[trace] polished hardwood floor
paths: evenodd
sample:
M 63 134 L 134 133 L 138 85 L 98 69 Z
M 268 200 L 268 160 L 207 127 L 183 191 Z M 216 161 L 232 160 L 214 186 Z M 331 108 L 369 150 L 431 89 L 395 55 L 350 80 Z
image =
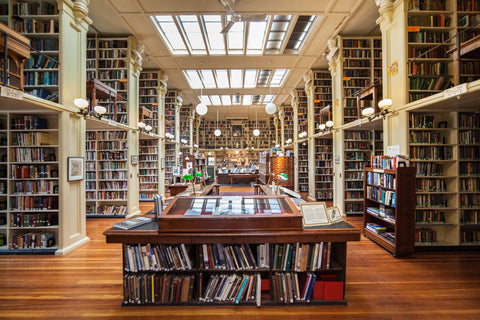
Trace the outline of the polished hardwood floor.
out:
M 0 256 L 0 319 L 66 319 L 124 319 L 198 319 L 203 317 L 209 319 L 373 319 L 480 319 L 480 252 L 461 252 L 417 253 L 407 259 L 396 259 L 384 250 L 364 237 L 358 242 L 348 243 L 346 298 L 349 303 L 345 306 L 279 306 L 273 307 L 233 306 L 121 307 L 122 297 L 122 279 L 121 246 L 117 244 L 106 244 L 102 232 L 111 226 L 117 219 L 88 219 L 87 230 L 90 243 L 63 257 L 47 256 Z M 142 211 L 149 211 L 151 204 L 142 205 Z M 230 189 L 222 187 L 221 191 L 242 190 L 237 188 Z M 349 219 L 352 223 L 360 225 L 359 219 Z

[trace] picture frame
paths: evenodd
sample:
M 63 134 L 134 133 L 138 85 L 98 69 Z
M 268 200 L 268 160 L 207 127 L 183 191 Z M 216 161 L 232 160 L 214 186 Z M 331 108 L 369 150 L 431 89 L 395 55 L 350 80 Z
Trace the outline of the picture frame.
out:
M 335 223 L 343 220 L 343 218 L 341 213 L 338 207 L 328 207 L 327 210 L 328 220 L 329 218 L 330 223 Z
M 305 227 L 318 226 L 327 225 L 331 223 L 328 216 L 325 202 L 309 202 L 305 203 L 300 203 L 300 210 L 302 214 L 302 218 L 303 226 Z
M 68 173 L 67 177 L 67 181 L 71 182 L 72 181 L 79 181 L 84 179 L 84 158 L 82 157 L 68 157 L 68 164 L 67 169 Z
M 139 156 L 137 155 L 131 155 L 131 164 L 133 165 L 137 165 L 139 162 Z

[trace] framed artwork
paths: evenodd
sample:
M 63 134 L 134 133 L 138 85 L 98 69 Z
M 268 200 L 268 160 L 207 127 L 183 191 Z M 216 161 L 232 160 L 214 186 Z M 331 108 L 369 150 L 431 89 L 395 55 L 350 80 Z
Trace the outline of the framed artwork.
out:
M 327 214 L 329 219 L 331 223 L 334 223 L 343 220 L 340 210 L 336 207 L 329 207 L 331 208 L 327 208 Z
M 131 155 L 131 164 L 133 165 L 137 165 L 139 162 L 139 156 L 137 155 Z
M 68 157 L 68 175 L 67 180 L 70 181 L 76 181 L 83 180 L 84 178 L 84 158 L 82 157 Z
M 327 212 L 326 205 L 324 202 L 308 202 L 306 203 L 301 203 L 300 206 L 301 212 L 303 216 L 302 220 L 305 227 L 313 226 L 326 225 L 330 224 Z

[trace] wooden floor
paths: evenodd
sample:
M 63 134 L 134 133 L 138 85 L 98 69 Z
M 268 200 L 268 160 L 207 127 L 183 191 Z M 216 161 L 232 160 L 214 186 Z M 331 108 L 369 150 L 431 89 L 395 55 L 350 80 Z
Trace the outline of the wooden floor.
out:
M 347 306 L 307 306 L 253 307 L 249 306 L 143 307 L 121 307 L 122 289 L 121 246 L 117 244 L 106 244 L 102 232 L 118 220 L 113 219 L 88 219 L 87 232 L 90 239 L 89 243 L 64 257 L 46 256 L 0 256 L 0 319 L 54 319 L 59 318 L 112 319 L 133 318 L 150 319 L 199 319 L 205 316 L 205 320 L 220 319 L 430 319 L 480 319 L 480 252 L 416 253 L 411 259 L 396 259 L 378 246 L 365 238 L 358 242 L 351 242 L 348 246 L 346 296 Z M 224 192 L 242 189 L 221 187 Z M 151 205 L 143 205 L 143 210 L 148 211 Z M 355 225 L 361 223 L 354 220 Z

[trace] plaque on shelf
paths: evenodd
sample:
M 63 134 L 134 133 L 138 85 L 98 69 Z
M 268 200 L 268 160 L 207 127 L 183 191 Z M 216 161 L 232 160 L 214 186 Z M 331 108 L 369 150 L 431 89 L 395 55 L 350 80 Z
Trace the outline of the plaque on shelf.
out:
M 302 230 L 302 216 L 293 202 L 287 196 L 214 196 L 192 197 L 176 196 L 166 208 L 159 217 L 159 233 L 178 232 L 212 232 L 249 231 L 272 230 Z

